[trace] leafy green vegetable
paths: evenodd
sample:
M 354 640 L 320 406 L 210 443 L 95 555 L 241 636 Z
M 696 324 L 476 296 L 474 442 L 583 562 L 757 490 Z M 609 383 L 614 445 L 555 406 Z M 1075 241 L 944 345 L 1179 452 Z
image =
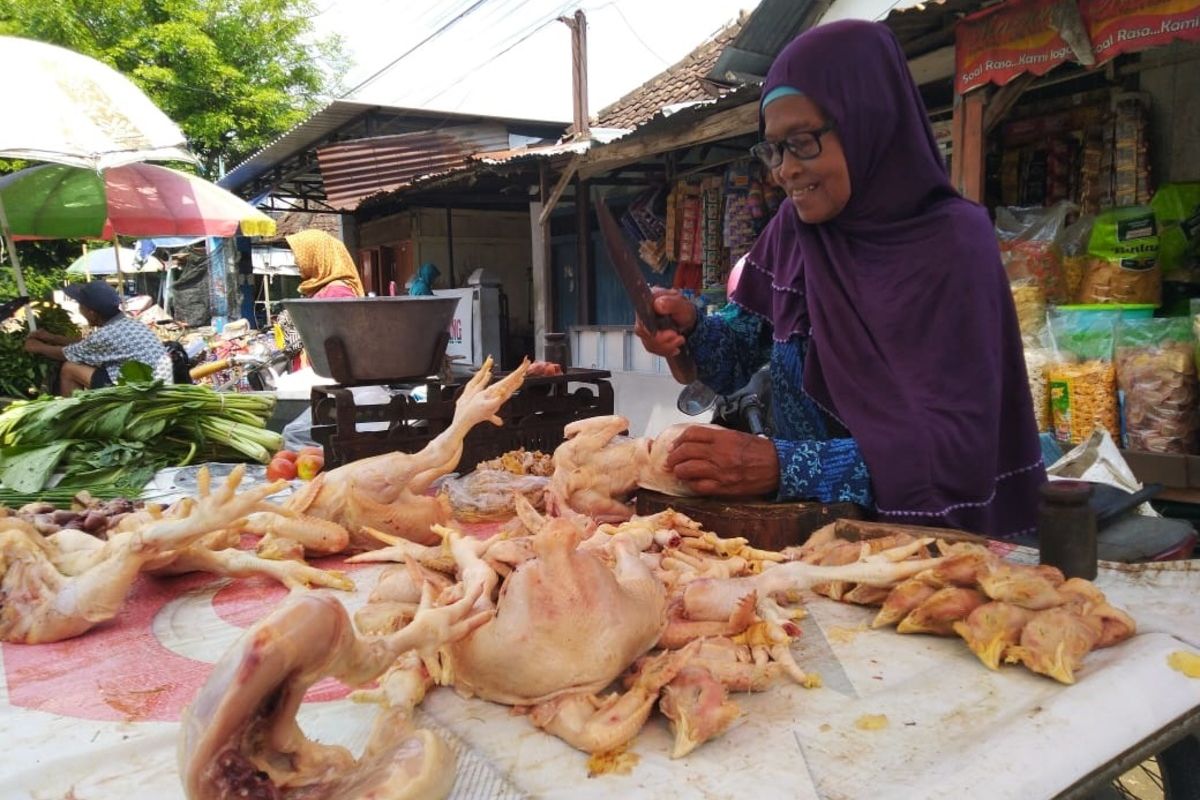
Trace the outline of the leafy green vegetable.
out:
M 282 445 L 282 437 L 264 427 L 276 401 L 271 395 L 219 394 L 207 387 L 138 382 L 122 383 L 116 386 L 76 393 L 70 398 L 41 397 L 35 400 L 14 402 L 0 414 L 0 476 L 9 492 L 0 489 L 0 503 L 13 497 L 62 496 L 67 489 L 87 489 L 95 496 L 114 496 L 115 487 L 123 487 L 125 494 L 136 494 L 158 468 L 204 460 L 267 462 Z M 46 488 L 56 466 L 65 476 L 53 491 Z M 45 450 L 43 462 L 26 454 Z M 11 481 L 8 472 L 10 462 L 14 462 Z
M 28 447 L 5 448 L 0 458 L 0 478 L 7 487 L 20 492 L 31 492 L 40 490 L 48 483 L 64 453 L 71 444 L 68 440 L 48 445 Z

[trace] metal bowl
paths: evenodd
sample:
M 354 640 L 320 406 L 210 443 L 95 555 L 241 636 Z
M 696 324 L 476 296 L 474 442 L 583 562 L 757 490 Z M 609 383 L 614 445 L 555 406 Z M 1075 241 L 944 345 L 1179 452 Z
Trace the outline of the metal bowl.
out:
M 441 335 L 449 328 L 459 299 L 452 297 L 369 297 L 363 298 L 313 299 L 293 299 L 283 301 L 300 335 L 314 371 L 319 375 L 338 379 L 330 365 L 326 344 L 332 338 L 340 339 L 346 351 L 350 380 L 357 382 L 376 380 L 381 382 L 426 376 L 444 354 L 446 341 Z

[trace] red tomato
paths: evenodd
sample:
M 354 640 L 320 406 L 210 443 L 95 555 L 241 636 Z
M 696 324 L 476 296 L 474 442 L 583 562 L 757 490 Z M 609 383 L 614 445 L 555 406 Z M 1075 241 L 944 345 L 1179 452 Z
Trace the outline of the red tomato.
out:
M 274 459 L 282 458 L 294 463 L 298 458 L 299 454 L 294 451 L 284 449 L 277 452 L 273 458 Z
M 310 480 L 320 473 L 324 466 L 324 458 L 310 453 L 305 453 L 300 456 L 295 465 L 297 475 L 303 480 Z
M 266 475 L 267 479 L 272 481 L 281 479 L 288 480 L 294 479 L 297 475 L 298 468 L 296 463 L 285 458 L 275 457 L 269 464 L 267 468 Z

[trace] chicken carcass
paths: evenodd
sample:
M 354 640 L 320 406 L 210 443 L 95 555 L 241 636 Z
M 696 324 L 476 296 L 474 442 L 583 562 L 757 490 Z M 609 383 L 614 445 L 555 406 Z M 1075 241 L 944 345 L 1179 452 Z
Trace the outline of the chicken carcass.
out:
M 553 457 L 555 468 L 549 487 L 548 508 L 554 515 L 565 516 L 575 513 L 602 522 L 621 522 L 630 518 L 632 511 L 626 503 L 637 487 L 639 478 L 650 457 L 646 441 L 619 436 L 629 430 L 629 421 L 624 417 L 611 415 L 587 418 L 570 423 L 564 429 L 565 440 L 555 451 Z
M 330 595 L 299 592 L 250 629 L 218 663 L 203 688 L 184 713 L 179 751 L 180 770 L 188 800 L 224 800 L 235 797 L 304 798 L 326 797 L 348 800 L 427 800 L 446 796 L 454 781 L 454 755 L 431 731 L 416 729 L 412 722 L 413 710 L 429 686 L 429 677 L 415 658 L 403 663 L 385 677 L 381 694 L 384 704 L 361 758 L 357 759 L 345 748 L 308 741 L 296 721 L 296 713 L 308 688 L 327 675 L 356 686 L 384 674 L 404 653 L 431 651 L 485 623 L 492 613 L 472 613 L 476 597 L 468 594 L 455 604 L 434 608 L 428 591 L 413 621 L 394 635 L 369 638 L 357 637 L 345 608 Z
M 453 534 L 451 547 L 467 585 L 480 582 L 488 586 L 479 602 L 482 610 L 495 603 L 496 617 L 469 636 L 444 648 L 455 687 L 495 702 L 519 706 L 536 705 L 570 693 L 592 694 L 603 689 L 656 643 L 665 625 L 665 590 L 631 545 L 617 546 L 613 568 L 595 555 L 577 548 L 581 533 L 567 518 L 549 519 L 533 540 L 536 558 L 520 564 L 506 580 L 496 600 L 489 589 L 499 581 L 493 570 L 479 558 L 478 544 Z
M 445 496 L 426 494 L 436 479 L 453 471 L 461 458 L 464 438 L 473 427 L 485 421 L 502 424 L 497 412 L 523 382 L 529 360 L 490 387 L 492 361 L 490 356 L 466 385 L 456 403 L 454 417 L 449 426 L 417 453 L 396 452 L 356 461 L 321 474 L 285 502 L 284 508 L 293 513 L 294 518 L 265 514 L 250 519 L 251 531 L 299 540 L 307 552 L 321 554 L 376 549 L 381 542 L 364 530 L 369 528 L 424 544 L 433 544 L 439 541 L 431 526 L 448 522 L 452 512 Z
M 31 528 L 8 524 L 0 532 L 0 641 L 37 643 L 57 641 L 77 636 L 116 615 L 141 568 L 165 553 L 182 550 L 208 534 L 239 526 L 247 515 L 269 506 L 263 499 L 287 485 L 281 481 L 237 493 L 244 470 L 239 466 L 217 492 L 211 494 L 207 469 L 200 472 L 199 497 L 181 500 L 159 518 L 148 517 L 102 542 L 87 534 L 69 530 L 44 538 Z M 68 574 L 54 562 L 57 557 L 70 565 Z

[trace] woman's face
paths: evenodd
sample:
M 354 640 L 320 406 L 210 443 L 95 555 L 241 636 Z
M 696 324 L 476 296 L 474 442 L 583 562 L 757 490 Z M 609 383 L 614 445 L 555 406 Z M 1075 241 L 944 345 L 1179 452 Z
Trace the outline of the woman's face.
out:
M 808 224 L 819 224 L 833 219 L 845 208 L 851 196 L 851 183 L 847 164 L 836 130 L 820 134 L 821 153 L 814 158 L 805 160 L 799 159 L 784 147 L 782 161 L 773 171 L 774 178 L 787 192 L 801 220 Z M 810 98 L 800 95 L 787 95 L 770 102 L 764 110 L 765 138 L 769 143 L 781 142 L 798 133 L 817 131 L 825 125 L 826 119 L 817 105 Z

